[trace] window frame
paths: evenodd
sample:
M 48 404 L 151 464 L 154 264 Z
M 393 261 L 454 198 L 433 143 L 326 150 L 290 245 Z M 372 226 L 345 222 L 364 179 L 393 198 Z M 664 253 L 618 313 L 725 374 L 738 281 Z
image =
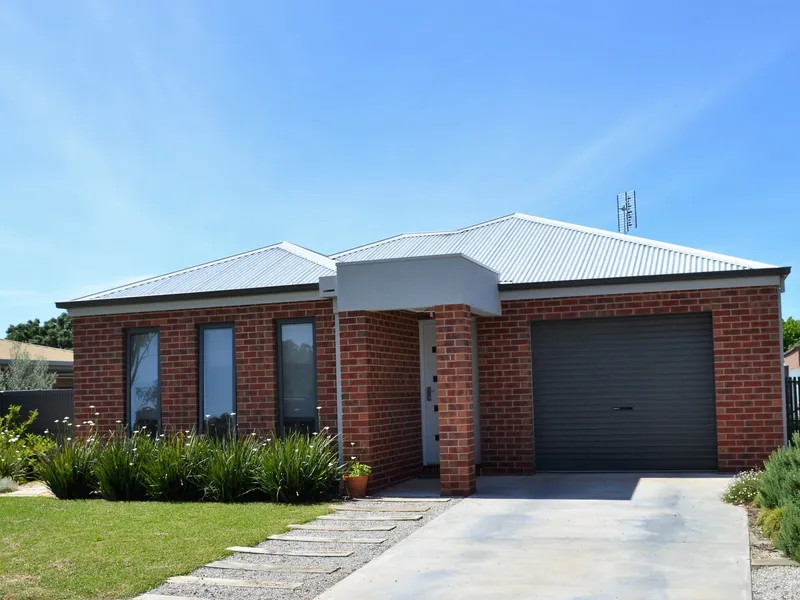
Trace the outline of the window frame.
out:
M 150 333 L 157 333 L 156 361 L 157 359 L 158 389 L 159 393 L 158 398 L 158 421 L 159 425 L 155 435 L 159 435 L 163 429 L 163 402 L 162 389 L 163 385 L 162 372 L 162 364 L 160 352 L 161 340 L 161 334 L 160 327 L 156 326 L 151 326 L 147 327 L 137 327 L 125 329 L 125 379 L 126 383 L 125 398 L 125 414 L 126 424 L 125 428 L 129 435 L 133 433 L 133 427 L 131 411 L 132 409 L 131 388 L 132 384 L 131 374 L 131 351 L 132 347 L 131 342 L 133 336 Z
M 276 405 L 277 431 L 282 438 L 285 434 L 284 415 L 284 382 L 282 341 L 283 343 L 282 329 L 283 325 L 304 324 L 311 324 L 312 330 L 314 383 L 315 413 L 313 431 L 320 431 L 319 412 L 316 408 L 319 404 L 319 380 L 317 354 L 316 317 L 311 317 L 284 318 L 275 320 L 276 330 L 275 341 L 276 351 L 277 399 Z
M 204 431 L 205 410 L 204 405 L 204 355 L 205 351 L 204 332 L 211 329 L 231 329 L 233 380 L 233 404 L 231 412 L 237 413 L 237 372 L 236 349 L 236 337 L 235 324 L 232 322 L 220 322 L 218 323 L 205 323 L 197 325 L 198 353 L 198 433 L 203 435 Z

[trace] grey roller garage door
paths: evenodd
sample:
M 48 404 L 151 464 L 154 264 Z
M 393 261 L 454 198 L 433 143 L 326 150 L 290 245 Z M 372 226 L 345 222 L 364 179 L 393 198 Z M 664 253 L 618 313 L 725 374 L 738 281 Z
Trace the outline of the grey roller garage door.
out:
M 533 383 L 535 463 L 538 470 L 717 470 L 716 422 L 714 392 L 712 327 L 710 313 L 536 322 L 532 326 Z

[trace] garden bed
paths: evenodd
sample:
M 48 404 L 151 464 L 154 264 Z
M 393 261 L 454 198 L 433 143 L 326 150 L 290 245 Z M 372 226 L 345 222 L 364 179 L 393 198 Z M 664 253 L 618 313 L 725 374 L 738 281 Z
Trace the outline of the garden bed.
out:
M 756 521 L 758 513 L 758 509 L 752 506 L 747 506 L 750 544 L 751 570 L 753 600 L 797 600 L 800 596 L 800 564 L 787 558 L 783 553 L 775 548 L 771 540 L 763 535 L 760 527 Z

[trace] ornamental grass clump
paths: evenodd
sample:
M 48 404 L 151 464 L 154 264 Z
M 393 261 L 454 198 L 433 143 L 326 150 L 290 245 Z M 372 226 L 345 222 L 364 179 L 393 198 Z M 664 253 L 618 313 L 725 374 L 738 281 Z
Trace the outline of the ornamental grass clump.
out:
M 259 461 L 260 444 L 255 435 L 237 437 L 234 430 L 229 434 L 219 438 L 211 438 L 205 437 L 199 442 L 198 451 L 207 456 L 200 479 L 204 493 L 204 499 L 222 502 L 244 502 L 258 499 L 260 494 L 256 485 L 256 471 Z
M 286 503 L 297 503 L 318 501 L 335 494 L 343 468 L 339 465 L 336 438 L 327 434 L 327 427 L 322 434 L 307 435 L 299 432 L 290 432 L 282 439 L 268 440 L 262 450 L 256 474 L 258 487 L 269 500 Z
M 119 431 L 113 434 L 107 439 L 98 453 L 94 466 L 98 490 L 104 499 L 112 501 L 131 501 L 144 500 L 148 497 L 142 474 L 145 466 L 152 457 L 154 443 L 145 429 L 141 429 L 128 436 Z
M 142 465 L 140 476 L 148 497 L 161 501 L 197 501 L 203 498 L 203 473 L 207 465 L 208 460 L 206 443 L 190 431 L 178 434 L 158 437 L 153 444 L 149 460 Z
M 94 468 L 98 453 L 99 445 L 95 437 L 91 436 L 84 439 L 74 439 L 68 436 L 57 446 L 49 450 L 40 456 L 36 466 L 36 474 L 47 486 L 58 499 L 88 499 L 97 487 L 97 481 Z

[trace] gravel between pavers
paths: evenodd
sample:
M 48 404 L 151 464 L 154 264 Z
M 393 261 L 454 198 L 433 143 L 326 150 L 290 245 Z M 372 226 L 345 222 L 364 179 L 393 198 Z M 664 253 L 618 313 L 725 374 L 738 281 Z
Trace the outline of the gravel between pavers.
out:
M 800 567 L 754 567 L 751 574 L 753 594 L 753 600 L 800 600 Z
M 294 590 L 278 590 L 166 583 L 150 593 L 201 598 L 212 600 L 308 600 L 312 599 L 398 542 L 457 504 L 461 500 L 454 498 L 447 502 L 431 502 L 429 511 L 422 513 L 390 512 L 354 512 L 338 513 L 342 516 L 395 516 L 420 514 L 424 517 L 418 521 L 359 521 L 317 520 L 313 523 L 337 526 L 351 524 L 355 526 L 381 524 L 392 524 L 397 526 L 393 530 L 376 532 L 355 531 L 351 532 L 300 530 L 290 531 L 288 535 L 307 537 L 332 538 L 364 538 L 387 539 L 383 544 L 367 544 L 292 542 L 272 540 L 263 541 L 258 547 L 283 550 L 332 551 L 352 550 L 353 554 L 348 557 L 291 557 L 235 553 L 222 559 L 257 564 L 341 567 L 332 574 L 287 573 L 279 572 L 262 572 L 209 568 L 201 568 L 191 573 L 192 576 L 284 582 L 300 582 L 302 586 Z M 358 506 L 370 506 L 371 502 L 359 502 Z M 416 501 L 409 506 L 420 506 Z

